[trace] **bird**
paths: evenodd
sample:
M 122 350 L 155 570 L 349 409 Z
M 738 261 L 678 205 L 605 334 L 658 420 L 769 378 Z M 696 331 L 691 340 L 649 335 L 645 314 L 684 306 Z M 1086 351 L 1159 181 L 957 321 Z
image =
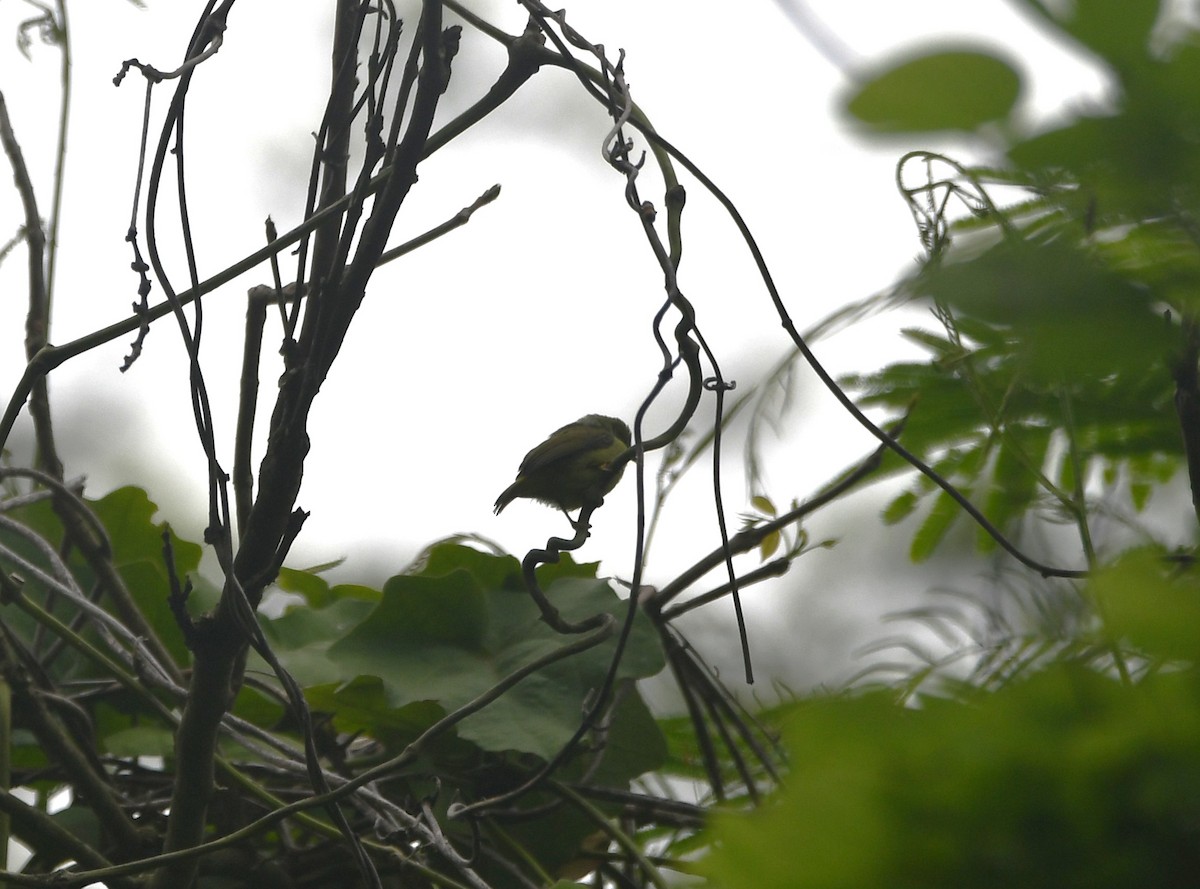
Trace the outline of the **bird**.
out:
M 528 452 L 520 465 L 516 479 L 495 501 L 494 513 L 498 515 L 516 498 L 528 498 L 562 510 L 574 525 L 568 511 L 583 506 L 585 501 L 597 503 L 615 487 L 623 472 L 623 466 L 614 473 L 611 462 L 629 448 L 632 439 L 629 427 L 620 419 L 597 414 L 589 414 L 555 431 L 543 442 Z

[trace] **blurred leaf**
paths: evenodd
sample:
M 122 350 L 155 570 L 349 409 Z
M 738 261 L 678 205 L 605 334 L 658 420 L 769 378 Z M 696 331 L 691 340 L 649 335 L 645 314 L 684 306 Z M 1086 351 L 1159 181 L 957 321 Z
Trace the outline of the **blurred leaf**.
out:
M 914 535 L 910 548 L 910 558 L 915 564 L 927 560 L 944 539 L 953 525 L 962 516 L 962 508 L 949 494 L 938 488 L 931 510 Z M 960 493 L 967 497 L 971 496 L 972 482 L 985 464 L 990 447 L 990 441 L 984 438 L 976 446 L 952 452 L 933 467 L 942 477 L 954 482 Z M 922 479 L 932 486 L 931 480 Z
M 1084 251 L 1056 239 L 1043 243 L 1006 239 L 969 261 L 941 266 L 922 277 L 923 288 L 933 299 L 1008 330 L 1026 371 L 1033 381 L 1052 387 L 1081 378 L 1095 378 L 1124 372 L 1139 373 L 1148 367 L 1161 366 L 1179 339 L 1152 307 L 1149 293 L 1120 277 Z
M 1147 58 L 1151 31 L 1160 12 L 1160 0 L 1076 0 L 1065 9 L 1062 5 L 1035 0 L 1020 0 L 1026 7 L 1100 56 L 1123 66 L 1142 62 Z
M 777 552 L 782 541 L 782 534 L 778 531 L 774 531 L 764 537 L 759 546 L 760 556 L 763 560 L 769 559 L 775 552 Z
M 31 731 L 23 728 L 15 728 L 8 739 L 10 762 L 12 769 L 39 772 L 45 769 L 48 763 L 45 752 Z
M 239 690 L 232 711 L 237 716 L 263 728 L 273 727 L 284 717 L 287 711 L 283 703 L 279 698 L 265 694 L 252 685 L 243 684 Z
M 1135 481 L 1130 484 L 1130 497 L 1136 511 L 1143 512 L 1148 502 L 1153 489 L 1149 483 Z
M 105 738 L 104 748 L 106 752 L 113 756 L 131 758 L 142 756 L 158 756 L 169 759 L 174 753 L 174 732 L 165 726 L 139 725 L 114 732 Z
M 1148 222 L 1125 230 L 1117 237 L 1107 237 L 1097 242 L 1097 251 L 1107 264 L 1123 276 L 1149 289 L 1158 300 L 1185 310 L 1200 311 L 1200 254 L 1192 237 L 1180 227 L 1162 220 Z
M 943 360 L 947 358 L 957 358 L 963 355 L 964 351 L 960 345 L 946 337 L 920 328 L 906 328 L 900 331 L 901 336 L 910 341 L 925 347 L 935 355 L 935 360 Z
M 1003 119 L 1010 115 L 1021 91 L 1021 78 L 1012 66 L 990 53 L 970 48 L 946 48 L 895 63 L 872 77 L 845 101 L 845 109 L 850 115 L 879 133 L 915 132 L 943 130 L 971 131 L 988 122 Z
M 761 513 L 767 516 L 774 517 L 778 514 L 772 500 L 768 497 L 760 494 L 752 497 L 751 502 L 752 506 Z
M 885 524 L 894 525 L 913 513 L 918 503 L 918 495 L 912 491 L 905 491 L 892 500 L 885 508 L 882 515 Z
M 1047 426 L 1015 425 L 1005 428 L 996 448 L 996 457 L 991 474 L 988 495 L 983 505 L 985 514 L 997 527 L 1004 528 L 1016 525 L 1033 505 L 1040 489 L 1038 472 L 1045 463 L 1051 439 L 1051 431 Z M 977 541 L 980 551 L 992 552 L 999 544 L 980 527 L 977 531 Z
M 914 535 L 910 548 L 910 558 L 915 563 L 926 561 L 946 536 L 950 528 L 961 513 L 961 508 L 946 492 L 942 491 L 936 496 L 934 505 L 929 514 Z M 963 493 L 969 495 L 969 489 L 959 489 Z
M 1112 43 L 1123 51 L 1110 58 L 1120 78 L 1117 108 L 1107 116 L 1088 116 L 1015 145 L 1008 154 L 1015 163 L 1041 176 L 1054 171 L 1080 187 L 1084 196 L 1093 203 L 1092 215 L 1099 226 L 1127 224 L 1132 221 L 1171 220 L 1182 207 L 1193 214 L 1197 207 L 1197 185 L 1200 180 L 1200 126 L 1200 48 L 1195 39 L 1195 29 L 1177 28 L 1178 42 L 1165 58 L 1149 57 L 1145 43 L 1114 33 Z M 1105 23 L 1119 28 L 1120 17 Z M 1125 6 L 1118 0 L 1108 0 L 1115 6 Z
M 1061 664 L 1040 675 L 963 703 L 926 698 L 920 710 L 896 707 L 890 693 L 798 703 L 786 732 L 793 771 L 774 803 L 754 812 L 718 814 L 709 835 L 715 847 L 703 866 L 721 889 L 778 889 L 884 887 L 934 889 L 969 886 L 985 889 L 1060 889 L 1065 886 L 1117 889 L 1192 886 L 1200 865 L 1197 825 L 1200 814 L 1200 689 L 1195 674 L 1162 676 L 1132 688 L 1077 667 Z
M 93 810 L 84 805 L 72 805 L 54 813 L 51 817 L 61 827 L 65 829 L 82 842 L 96 848 L 100 847 L 102 836 L 101 825 L 99 819 Z
M 1125 639 L 1157 658 L 1200 660 L 1200 581 L 1193 570 L 1182 572 L 1165 559 L 1161 551 L 1144 548 L 1126 553 L 1091 579 L 1090 586 L 1108 630 L 1116 639 Z
M 878 743 L 897 734 L 891 724 L 897 710 L 880 695 L 855 701 L 801 705 L 796 715 L 804 724 L 788 737 L 792 744 L 794 769 L 787 786 L 771 806 L 746 814 L 716 812 L 710 830 L 714 848 L 702 866 L 721 889 L 799 889 L 806 886 L 834 889 L 882 886 L 877 850 L 886 848 L 886 815 L 874 797 L 882 765 Z M 835 746 L 841 751 L 837 758 L 828 755 Z

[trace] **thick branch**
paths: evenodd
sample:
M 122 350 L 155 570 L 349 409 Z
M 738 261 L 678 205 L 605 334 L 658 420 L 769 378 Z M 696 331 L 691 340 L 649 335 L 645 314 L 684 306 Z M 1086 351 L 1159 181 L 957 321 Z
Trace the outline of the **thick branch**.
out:
M 369 278 L 377 265 L 400 206 L 416 179 L 416 167 L 422 155 L 436 109 L 449 77 L 449 66 L 456 44 L 448 43 L 441 30 L 440 3 L 426 2 L 417 39 L 421 41 L 423 62 L 407 130 L 391 166 L 392 172 L 378 194 L 360 237 L 357 251 L 342 277 L 336 299 L 325 300 L 320 313 L 307 313 L 299 345 L 306 364 L 284 379 L 271 426 L 272 430 L 259 475 L 259 493 L 244 531 L 234 568 L 252 605 L 256 604 L 267 581 L 264 570 L 277 559 L 278 542 L 293 510 L 310 442 L 307 431 L 308 410 L 337 355 L 352 320 L 363 299 Z
M 206 821 L 206 813 L 213 787 L 217 728 L 231 701 L 236 667 L 242 663 L 237 654 L 245 648 L 239 634 L 230 639 L 228 631 L 213 620 L 202 626 L 203 643 L 196 646 L 203 656 L 196 656 L 187 701 L 176 736 L 176 778 L 163 852 L 169 852 L 192 848 L 201 841 Z M 196 871 L 196 860 L 173 861 L 156 872 L 150 886 L 154 889 L 175 889 L 191 885 Z

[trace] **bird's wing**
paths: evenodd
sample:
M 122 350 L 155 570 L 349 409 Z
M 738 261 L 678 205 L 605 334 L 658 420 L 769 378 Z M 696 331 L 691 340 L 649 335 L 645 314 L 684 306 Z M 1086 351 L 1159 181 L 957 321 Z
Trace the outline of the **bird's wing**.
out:
M 590 425 L 570 424 L 557 431 L 527 454 L 520 465 L 519 474 L 526 474 L 571 456 L 591 450 L 607 448 L 615 441 L 614 436 L 606 429 Z

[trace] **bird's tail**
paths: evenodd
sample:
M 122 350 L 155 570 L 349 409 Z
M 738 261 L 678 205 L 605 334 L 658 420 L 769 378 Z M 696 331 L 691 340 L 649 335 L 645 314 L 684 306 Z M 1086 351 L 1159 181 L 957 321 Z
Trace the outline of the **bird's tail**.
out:
M 502 492 L 494 503 L 494 512 L 497 516 L 503 511 L 506 506 L 514 500 L 518 496 L 517 483 L 514 483 Z

